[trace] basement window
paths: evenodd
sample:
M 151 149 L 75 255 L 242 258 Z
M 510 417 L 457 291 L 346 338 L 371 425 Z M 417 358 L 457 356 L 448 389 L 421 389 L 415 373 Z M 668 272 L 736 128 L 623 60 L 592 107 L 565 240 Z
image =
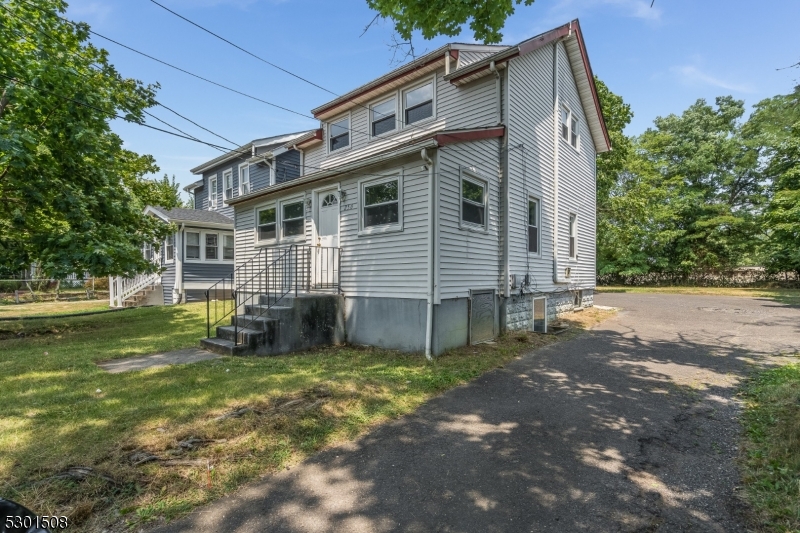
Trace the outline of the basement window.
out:
M 262 241 L 275 239 L 277 235 L 276 230 L 276 210 L 275 206 L 270 208 L 259 210 L 257 214 L 258 224 L 258 240 Z
M 372 136 L 376 137 L 396 129 L 396 111 L 395 98 L 388 100 L 373 106 L 371 110 L 372 115 L 371 120 L 372 132 Z
M 429 118 L 433 116 L 433 81 L 419 87 L 409 90 L 404 93 L 404 117 L 406 125 L 414 123 Z
M 289 203 L 282 205 L 282 238 L 303 235 L 304 233 L 304 218 L 303 201 Z
M 334 123 L 330 123 L 329 136 L 330 141 L 329 150 L 331 152 L 344 148 L 350 145 L 350 120 L 348 116 Z
M 200 232 L 186 232 L 186 259 L 200 259 Z
M 547 333 L 546 297 L 533 298 L 533 305 L 532 328 L 533 331 L 539 333 Z

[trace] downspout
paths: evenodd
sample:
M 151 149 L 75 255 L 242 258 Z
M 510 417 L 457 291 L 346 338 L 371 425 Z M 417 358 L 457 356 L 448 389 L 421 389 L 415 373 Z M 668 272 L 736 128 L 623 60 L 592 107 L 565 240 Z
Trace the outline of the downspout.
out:
M 495 78 L 496 121 L 497 125 L 502 123 L 501 93 L 501 78 L 499 72 L 496 67 L 495 61 L 491 61 L 489 65 L 489 70 L 494 74 Z
M 184 226 L 183 222 L 180 226 L 178 234 L 179 238 L 179 242 L 176 245 L 175 255 L 176 263 L 176 282 L 178 285 L 178 293 L 179 303 L 183 303 L 184 299 L 183 261 L 184 239 L 185 239 L 184 230 Z
M 505 96 L 504 100 L 505 106 L 504 113 L 505 131 L 500 146 L 499 161 L 502 165 L 502 175 L 501 190 L 504 215 L 502 224 L 502 276 L 504 284 L 502 293 L 504 298 L 510 298 L 510 216 L 511 212 L 510 173 L 510 154 L 509 150 L 510 128 L 510 75 L 512 66 L 510 61 L 505 71 L 505 85 L 501 94 Z
M 426 336 L 425 341 L 425 356 L 427 360 L 432 360 L 432 340 L 433 306 L 435 289 L 434 268 L 434 243 L 436 215 L 435 211 L 434 192 L 434 164 L 431 158 L 427 155 L 427 150 L 423 148 L 420 155 L 426 166 L 428 171 L 428 199 L 429 227 L 427 243 L 428 255 L 427 290 Z
M 554 128 L 553 173 L 553 196 L 554 200 L 553 205 L 554 214 L 553 219 L 553 279 L 555 283 L 567 283 L 568 281 L 564 278 L 560 268 L 558 255 L 559 249 L 559 171 L 560 123 L 559 78 L 560 55 L 558 49 L 558 42 L 553 43 L 553 106 Z

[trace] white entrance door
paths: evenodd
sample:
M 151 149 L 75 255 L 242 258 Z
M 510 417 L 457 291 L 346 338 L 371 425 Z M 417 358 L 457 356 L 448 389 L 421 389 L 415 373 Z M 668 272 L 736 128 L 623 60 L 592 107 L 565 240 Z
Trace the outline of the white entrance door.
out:
M 330 289 L 338 286 L 338 263 L 339 211 L 339 193 L 335 190 L 319 193 L 318 234 L 318 245 L 315 256 L 314 278 L 315 288 Z

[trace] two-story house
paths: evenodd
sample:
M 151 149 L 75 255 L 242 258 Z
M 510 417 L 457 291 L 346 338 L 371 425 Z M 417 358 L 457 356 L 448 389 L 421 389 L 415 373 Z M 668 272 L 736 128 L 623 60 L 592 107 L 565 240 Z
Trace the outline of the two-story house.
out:
M 271 294 L 235 312 L 248 315 L 244 321 L 233 320 L 237 336 L 223 328 L 219 338 L 203 342 L 207 347 L 232 354 L 251 329 L 265 330 L 270 325 L 257 322 L 283 291 L 306 292 L 334 287 L 341 292 L 344 333 L 348 342 L 437 354 L 451 347 L 488 340 L 501 331 L 524 328 L 542 332 L 559 311 L 591 304 L 595 283 L 595 155 L 611 148 L 580 26 L 576 20 L 510 47 L 450 43 L 312 110 L 322 127 L 286 142 L 284 148 L 298 153 L 300 176 L 224 200 L 233 212 L 236 266 L 249 276 L 236 276 L 240 296 L 262 291 Z M 264 252 L 273 270 L 251 266 Z M 279 263 L 284 277 L 276 274 Z
M 174 226 L 176 231 L 167 238 L 158 252 L 152 247 L 145 247 L 144 254 L 163 268 L 159 274 L 137 276 L 133 278 L 114 278 L 110 280 L 111 305 L 117 307 L 128 305 L 165 305 L 206 299 L 205 291 L 220 279 L 231 276 L 234 270 L 234 210 L 225 203 L 300 176 L 301 170 L 298 151 L 285 148 L 285 144 L 308 133 L 299 132 L 255 140 L 190 170 L 201 178 L 183 189 L 190 194 L 192 208 L 175 208 L 169 210 L 152 206 L 146 207 L 146 213 Z

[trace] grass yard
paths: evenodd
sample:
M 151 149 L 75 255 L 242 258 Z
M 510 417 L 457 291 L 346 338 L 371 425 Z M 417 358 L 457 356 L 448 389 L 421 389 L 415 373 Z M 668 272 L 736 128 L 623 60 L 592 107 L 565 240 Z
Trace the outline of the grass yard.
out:
M 3 318 L 23 316 L 54 316 L 68 314 L 89 312 L 109 309 L 109 302 L 107 298 L 102 300 L 86 300 L 66 302 L 67 301 L 55 302 L 45 302 L 14 304 L 0 304 L 0 322 Z
M 746 409 L 742 418 L 745 430 L 745 440 L 741 460 L 746 496 L 754 511 L 759 530 L 779 533 L 800 531 L 800 364 L 793 364 L 761 372 L 745 386 Z
M 205 330 L 205 304 L 143 308 L 116 313 L 29 321 L 0 321 L 0 401 L 4 407 L 0 425 L 0 493 L 32 508 L 38 514 L 69 515 L 71 531 L 95 531 L 110 526 L 136 525 L 159 517 L 174 518 L 259 476 L 283 468 L 324 447 L 355 438 L 377 424 L 413 411 L 424 401 L 519 356 L 522 352 L 570 338 L 584 325 L 593 325 L 612 313 L 590 309 L 570 316 L 577 327 L 560 336 L 515 333 L 492 343 L 455 350 L 428 364 L 421 355 L 357 347 L 331 347 L 297 355 L 266 358 L 226 358 L 194 364 L 108 375 L 94 364 L 98 361 L 195 346 Z M 237 410 L 239 415 L 216 419 Z
M 800 289 L 741 288 L 693 287 L 639 287 L 617 286 L 601 286 L 597 288 L 597 293 L 654 293 L 700 295 L 727 296 L 758 298 L 767 298 L 791 305 L 800 305 Z

